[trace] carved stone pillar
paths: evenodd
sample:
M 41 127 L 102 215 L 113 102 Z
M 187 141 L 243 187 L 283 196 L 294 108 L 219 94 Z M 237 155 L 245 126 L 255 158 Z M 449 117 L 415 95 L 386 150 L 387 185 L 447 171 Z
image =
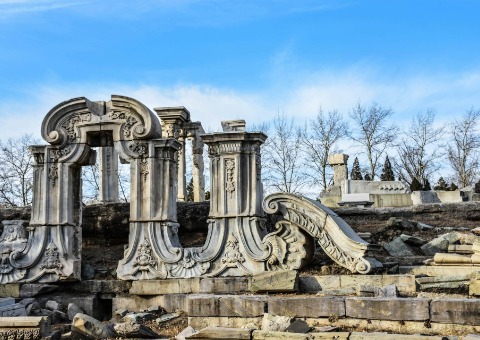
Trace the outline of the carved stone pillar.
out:
M 153 108 L 162 122 L 162 138 L 173 138 L 177 139 L 181 146 L 178 152 L 178 190 L 177 197 L 178 201 L 186 201 L 186 195 L 187 197 L 186 189 L 187 185 L 186 180 L 186 165 L 185 144 L 186 132 L 183 125 L 190 120 L 190 112 L 184 106 L 180 107 L 167 107 Z
M 347 163 L 349 156 L 345 154 L 333 154 L 328 157 L 328 163 L 333 167 L 334 175 L 334 184 L 335 186 L 339 186 L 341 185 L 341 181 L 344 180 L 348 179 L 348 170 Z
M 202 126 L 200 122 L 190 122 L 185 125 L 187 136 L 192 142 L 192 149 L 193 167 L 192 171 L 193 185 L 193 190 L 194 202 L 200 202 L 205 201 L 205 187 L 204 164 L 203 154 L 204 148 L 204 144 L 201 135 L 205 133 Z
M 220 133 L 206 134 L 202 136 L 203 141 L 209 146 L 210 164 L 211 193 L 210 206 L 210 229 L 217 230 L 218 234 L 223 236 L 224 250 L 220 261 L 215 261 L 209 275 L 243 275 L 263 270 L 264 264 L 259 260 L 264 254 L 262 238 L 265 234 L 264 225 L 264 213 L 262 207 L 263 192 L 261 178 L 260 147 L 267 137 L 262 133 L 250 133 L 244 132 L 244 124 L 237 124 L 233 131 L 228 121 L 222 123 L 225 132 Z
M 176 154 L 181 145 L 173 139 L 158 139 L 145 142 L 145 151 L 137 158 L 131 161 L 131 189 L 129 245 L 124 257 L 119 263 L 117 270 L 118 277 L 122 279 L 146 279 L 165 278 L 167 274 L 164 265 L 175 258 L 180 246 L 177 235 L 178 225 L 176 218 L 176 198 L 177 188 L 175 184 L 177 177 Z
M 99 179 L 100 183 L 99 188 L 100 189 L 99 196 L 99 200 L 102 202 L 118 202 L 119 195 L 118 172 L 118 154 L 115 150 L 113 146 L 108 146 L 106 147 L 101 147 L 98 149 L 99 155 Z

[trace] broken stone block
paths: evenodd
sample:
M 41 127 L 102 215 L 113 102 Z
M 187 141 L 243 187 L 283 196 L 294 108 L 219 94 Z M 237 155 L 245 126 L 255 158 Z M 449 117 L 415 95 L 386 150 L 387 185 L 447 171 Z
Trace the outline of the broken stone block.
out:
M 126 309 L 117 309 L 116 311 L 115 309 L 114 315 L 121 316 L 119 317 L 124 317 L 125 315 L 129 313 L 130 312 Z
M 124 316 L 123 319 L 125 322 L 134 323 L 143 323 L 147 321 L 152 320 L 156 318 L 156 314 L 148 312 L 145 312 L 141 313 L 130 313 Z
M 114 331 L 122 338 L 156 338 L 159 336 L 148 327 L 140 324 L 132 324 L 128 322 L 123 323 L 113 324 Z
M 8 302 L 4 301 L 4 306 L 0 307 L 0 316 L 3 317 L 25 316 L 27 315 L 25 306 L 19 303 L 7 304 L 6 303 Z
M 84 313 L 83 309 L 74 303 L 69 303 L 67 307 L 67 315 L 69 320 L 73 320 L 76 314 L 80 313 Z
M 259 274 L 253 276 L 251 286 L 253 291 L 258 292 L 293 292 L 298 291 L 298 272 L 294 270 L 289 271 L 277 271 L 267 272 Z
M 3 307 L 15 304 L 15 299 L 10 297 L 6 298 L 0 298 L 0 307 Z
M 184 329 L 176 336 L 175 335 L 175 340 L 184 340 L 188 337 L 192 335 L 196 332 L 194 328 L 190 326 L 189 326 Z
M 431 321 L 433 322 L 457 324 L 468 325 L 480 325 L 480 319 L 477 317 L 480 313 L 480 301 L 477 299 L 435 299 L 431 301 Z
M 60 309 L 60 304 L 58 302 L 51 300 L 50 300 L 46 302 L 45 307 L 47 309 L 53 311 Z
M 111 337 L 115 337 L 116 335 L 114 331 L 96 319 L 85 314 L 79 313 L 75 315 L 72 324 L 72 333 L 77 333 L 86 337 L 90 339 L 105 339 Z
M 427 224 L 419 222 L 416 222 L 416 225 L 417 229 L 422 230 L 422 231 L 425 230 L 429 230 L 435 228 Z
M 155 322 L 160 324 L 161 323 L 177 318 L 181 316 L 183 314 L 179 313 L 169 313 L 167 314 L 161 315 L 160 317 L 155 319 Z
M 425 255 L 432 256 L 436 254 L 438 252 L 447 252 L 449 244 L 454 242 L 449 241 L 450 237 L 444 237 L 449 234 L 445 234 L 447 235 L 442 235 L 436 238 L 422 246 L 421 245 L 421 249 Z
M 306 333 L 310 331 L 311 329 L 311 327 L 303 320 L 298 319 L 294 321 L 286 328 L 285 332 L 297 333 Z
M 401 234 L 400 237 L 405 243 L 412 246 L 416 246 L 418 247 L 423 245 L 427 243 L 427 241 L 421 238 L 412 236 L 411 235 Z
M 400 229 L 412 229 L 415 227 L 413 223 L 412 222 L 402 218 L 392 217 L 387 221 L 386 225 L 389 227 L 392 227 Z
M 267 313 L 265 313 L 263 318 L 262 320 L 262 324 L 261 329 L 265 331 L 278 331 L 282 332 L 285 331 L 292 322 L 293 318 L 288 316 L 280 316 L 274 315 Z
M 396 238 L 390 242 L 385 244 L 384 245 L 385 250 L 387 250 L 390 255 L 395 256 L 415 256 L 414 252 L 411 249 L 403 240 L 401 237 Z
M 389 285 L 381 287 L 370 286 L 366 285 L 360 285 L 357 289 L 357 295 L 360 296 L 366 297 L 370 296 L 371 297 L 388 297 L 393 298 L 397 297 L 398 293 L 398 290 L 396 285 Z

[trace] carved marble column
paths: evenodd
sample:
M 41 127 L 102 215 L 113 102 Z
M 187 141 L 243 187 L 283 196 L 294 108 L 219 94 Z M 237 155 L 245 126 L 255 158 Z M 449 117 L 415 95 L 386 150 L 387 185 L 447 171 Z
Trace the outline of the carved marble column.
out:
M 175 138 L 181 144 L 178 154 L 178 190 L 177 197 L 178 201 L 186 201 L 186 195 L 187 197 L 186 189 L 187 185 L 186 180 L 186 165 L 185 144 L 186 132 L 184 128 L 184 124 L 190 121 L 190 112 L 185 107 L 181 106 L 182 107 L 165 107 L 153 108 L 162 122 L 162 138 Z
M 165 268 L 165 263 L 179 260 L 180 245 L 177 234 L 178 230 L 176 203 L 177 188 L 175 184 L 177 177 L 176 154 L 181 145 L 175 139 L 157 139 L 146 142 L 139 156 L 131 161 L 131 189 L 129 245 L 124 257 L 119 263 L 117 270 L 118 277 L 122 279 L 146 279 L 165 278 L 167 274 Z
M 113 146 L 107 146 L 105 147 L 101 147 L 98 149 L 99 155 L 99 178 L 100 182 L 99 189 L 99 200 L 102 202 L 118 202 L 119 194 L 118 171 L 118 163 L 119 157 Z
M 203 154 L 204 148 L 204 144 L 201 135 L 205 133 L 203 128 L 200 122 L 190 122 L 185 125 L 185 129 L 187 133 L 187 137 L 191 140 L 192 144 L 192 149 L 193 167 L 192 171 L 193 185 L 193 190 L 194 202 L 200 202 L 205 201 L 205 187 L 204 164 Z

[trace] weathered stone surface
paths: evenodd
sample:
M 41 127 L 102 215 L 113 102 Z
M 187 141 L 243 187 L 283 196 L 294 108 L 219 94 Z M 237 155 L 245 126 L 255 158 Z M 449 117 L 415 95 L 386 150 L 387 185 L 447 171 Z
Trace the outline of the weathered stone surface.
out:
M 422 290 L 437 288 L 451 289 L 455 289 L 470 283 L 470 275 L 464 275 L 460 276 L 447 276 L 425 277 L 420 277 L 416 279 L 416 280 L 419 285 L 419 289 Z
M 309 334 L 298 334 L 286 332 L 265 331 L 261 331 L 255 330 L 252 335 L 254 340 L 275 339 L 283 339 L 302 340 L 313 339 L 313 336 Z
M 261 316 L 265 313 L 266 302 L 268 298 L 267 296 L 255 296 L 220 296 L 218 306 L 218 315 L 207 315 L 210 316 L 229 316 L 248 317 L 252 317 Z
M 402 238 L 398 237 L 388 243 L 384 244 L 384 248 L 390 255 L 395 256 L 412 256 L 416 255 L 414 253 L 408 245 L 404 242 Z
M 164 314 L 157 318 L 155 320 L 156 323 L 160 324 L 179 317 L 183 314 L 179 313 L 166 313 L 168 314 Z
M 431 301 L 431 322 L 463 324 L 464 325 L 480 325 L 480 319 L 478 316 L 480 313 L 480 300 L 476 299 L 435 299 Z
M 430 300 L 426 299 L 410 298 L 383 298 L 367 297 L 349 298 L 351 297 L 345 299 L 346 305 L 346 315 L 349 317 L 364 319 L 393 320 L 403 321 L 408 320 L 430 320 L 429 305 Z
M 15 297 L 20 297 L 20 286 L 22 285 L 15 283 L 11 283 L 13 284 L 0 284 L 0 297 L 12 297 L 17 298 Z
M 338 316 L 340 317 L 345 315 L 345 301 L 343 298 L 333 297 L 287 297 L 285 298 L 273 298 L 269 300 L 268 307 L 268 312 L 275 315 L 281 315 L 295 317 L 307 317 L 311 318 L 327 316 Z
M 69 320 L 73 320 L 76 314 L 80 313 L 84 313 L 83 309 L 74 303 L 69 303 L 67 307 L 67 315 Z
M 423 275 L 432 276 L 446 276 L 463 275 L 467 275 L 479 271 L 480 267 L 474 266 L 462 266 L 458 265 L 452 266 L 448 266 L 444 265 L 440 266 L 399 266 L 399 272 L 403 274 Z
M 72 324 L 72 332 L 76 332 L 88 338 L 93 339 L 104 339 L 115 336 L 115 333 L 110 328 L 103 324 L 99 321 L 85 314 L 78 313 L 74 318 Z
M 0 308 L 3 307 L 15 304 L 15 299 L 10 297 L 8 298 L 0 298 Z
M 391 339 L 398 340 L 443 340 L 446 338 L 442 336 L 431 336 L 415 335 L 395 334 L 379 332 L 374 332 L 370 333 L 366 332 L 352 332 L 350 335 L 349 340 L 393 340 Z
M 201 277 L 199 284 L 199 291 L 196 293 L 214 293 L 218 294 L 235 293 L 240 293 L 250 291 L 251 277 L 233 277 L 205 278 Z
M 253 291 L 262 292 L 293 292 L 298 290 L 298 272 L 294 270 L 290 271 L 276 271 L 259 274 L 253 276 L 251 286 Z
M 351 287 L 349 288 L 340 289 L 332 290 L 323 290 L 317 293 L 316 295 L 319 296 L 344 296 L 357 294 L 355 288 Z
M 441 203 L 441 202 L 437 195 L 435 191 L 415 191 L 411 193 L 411 198 L 414 205 L 421 205 L 426 204 Z
M 26 311 L 25 306 L 19 303 L 15 303 L 13 304 L 5 305 L 2 307 L 0 307 L 0 317 L 7 317 L 22 316 L 26 316 Z
M 237 317 L 188 317 L 188 325 L 192 327 L 197 330 L 212 326 L 213 327 L 241 328 L 260 329 L 262 322 L 262 317 L 245 318 Z
M 359 296 L 366 297 L 370 296 L 371 297 L 385 297 L 396 298 L 397 296 L 398 291 L 396 286 L 394 285 L 390 285 L 382 287 L 378 287 L 365 285 L 362 285 L 357 287 L 357 295 Z
M 84 312 L 86 314 L 98 319 L 102 319 L 107 311 L 104 309 L 102 304 L 100 300 L 96 295 L 92 294 L 71 294 L 61 292 L 63 293 L 55 293 L 51 295 L 41 295 L 37 297 L 37 301 L 39 301 L 40 305 L 44 305 L 48 300 L 52 300 L 64 305 L 68 305 L 69 303 L 73 303 L 80 307 Z
M 168 312 L 187 311 L 186 301 L 187 295 L 185 294 L 170 294 L 168 295 L 162 295 L 149 297 L 147 298 L 139 296 L 134 295 L 122 296 L 118 296 L 112 299 L 112 310 L 124 309 L 132 311 L 139 311 L 146 310 L 152 306 L 160 306 Z
M 45 303 L 45 308 L 52 311 L 57 310 L 61 308 L 61 305 L 56 301 L 50 300 Z
M 177 279 L 155 280 L 141 280 L 132 282 L 132 286 L 129 290 L 130 294 L 141 295 L 151 295 L 168 294 L 191 293 L 198 293 L 200 289 L 199 290 L 199 286 L 200 278 L 191 278 L 189 279 Z
M 208 294 L 196 294 L 187 296 L 186 305 L 187 303 L 187 314 L 190 316 L 219 316 L 219 297 L 214 295 Z
M 54 291 L 58 289 L 58 285 L 46 284 L 42 284 L 36 283 L 38 284 L 22 284 L 20 290 L 20 297 L 26 298 L 29 297 L 34 297 L 38 295 L 48 293 Z
M 389 228 L 390 227 L 401 229 L 412 229 L 416 226 L 412 222 L 406 219 L 402 218 L 394 217 L 390 217 L 392 218 L 389 218 L 386 224 Z
M 144 325 L 126 322 L 124 323 L 120 323 L 112 325 L 114 330 L 120 338 L 158 338 L 158 334 L 154 332 L 148 327 Z
M 80 282 L 68 283 L 63 284 L 58 288 L 62 291 L 70 292 L 89 293 L 127 293 L 131 287 L 131 282 L 127 281 L 119 280 L 84 280 Z
M 452 232 L 440 236 L 432 240 L 421 247 L 421 248 L 425 255 L 433 256 L 435 253 L 444 252 L 448 252 L 448 246 L 453 243 L 460 239 L 460 234 L 456 232 Z
M 249 329 L 230 328 L 222 327 L 207 327 L 197 332 L 184 338 L 189 339 L 246 339 L 250 340 L 252 331 Z
M 299 276 L 299 290 L 302 292 L 317 292 L 322 290 L 341 289 L 340 279 L 339 275 L 320 275 L 318 276 Z
M 292 322 L 293 318 L 288 316 L 277 315 L 273 315 L 269 313 L 265 313 L 263 317 L 261 329 L 264 331 L 277 331 L 281 332 L 285 331 Z
M 314 340 L 348 340 L 351 333 L 347 332 L 316 332 L 316 331 L 310 333 Z

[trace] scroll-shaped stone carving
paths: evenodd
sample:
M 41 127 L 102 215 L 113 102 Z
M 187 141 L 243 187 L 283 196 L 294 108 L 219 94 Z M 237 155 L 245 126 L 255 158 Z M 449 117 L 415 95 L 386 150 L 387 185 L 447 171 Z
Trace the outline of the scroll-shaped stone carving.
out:
M 369 256 L 371 251 L 375 250 L 376 248 L 360 238 L 350 226 L 334 212 L 319 203 L 308 198 L 286 193 L 277 193 L 267 196 L 263 203 L 264 210 L 268 213 L 273 214 L 277 213 L 282 215 L 284 219 L 293 225 L 303 230 L 317 240 L 324 252 L 338 264 L 354 272 L 365 274 L 378 267 L 382 267 L 382 264 L 374 258 Z
M 25 275 L 27 270 L 20 268 L 15 268 L 10 258 L 16 254 L 24 250 L 27 246 L 27 242 L 25 226 L 28 222 L 21 220 L 2 220 L 3 231 L 0 237 L 0 254 L 1 258 L 0 267 L 0 284 L 21 280 Z

